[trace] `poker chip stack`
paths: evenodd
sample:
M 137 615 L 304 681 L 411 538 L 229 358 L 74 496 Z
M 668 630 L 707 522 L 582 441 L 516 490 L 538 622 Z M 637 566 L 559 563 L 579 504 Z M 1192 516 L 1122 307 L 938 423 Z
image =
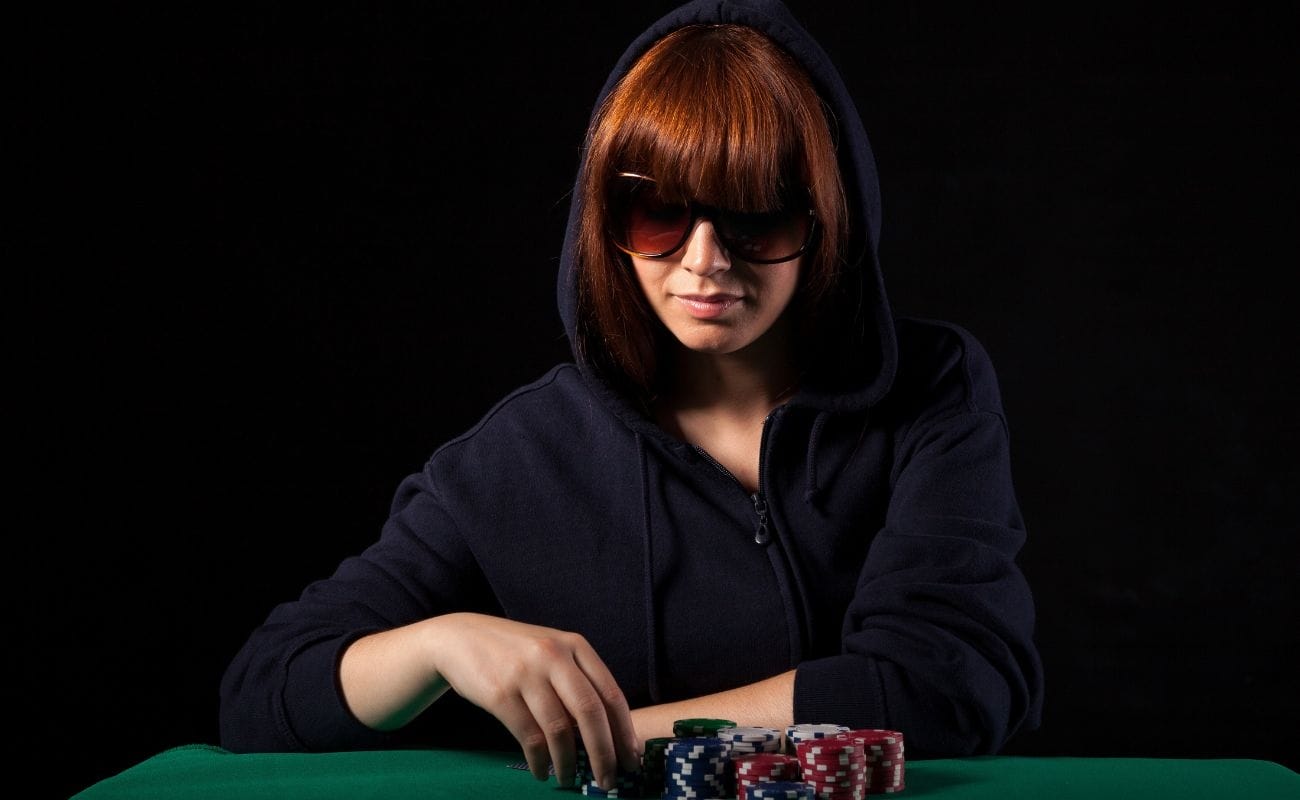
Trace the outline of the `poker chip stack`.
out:
M 646 740 L 641 761 L 642 765 L 642 773 L 643 793 L 647 796 L 658 797 L 665 784 L 666 770 L 666 753 L 668 745 L 673 741 L 671 737 L 658 737 Z
M 725 727 L 718 730 L 717 736 L 730 745 L 732 765 L 727 774 L 727 791 L 729 797 L 738 795 L 735 761 L 738 757 L 756 753 L 778 753 L 781 746 L 781 731 L 774 729 L 759 727 Z
M 847 726 L 835 724 L 797 724 L 786 728 L 786 739 L 785 752 L 790 755 L 796 755 L 798 743 L 814 739 L 819 739 L 850 731 Z
M 806 740 L 797 745 L 797 754 L 803 781 L 813 788 L 815 797 L 819 800 L 865 800 L 867 793 L 867 770 L 865 756 L 860 747 L 851 741 L 830 737 Z
M 904 738 L 901 732 L 882 729 L 856 729 L 840 734 L 835 737 L 855 744 L 863 751 L 866 761 L 868 785 L 868 794 L 897 793 L 905 788 Z
M 715 735 L 730 744 L 733 758 L 756 753 L 779 753 L 781 748 L 781 732 L 775 729 L 759 727 L 725 727 L 718 730 Z
M 663 797 L 669 800 L 702 800 L 706 798 L 723 798 L 728 796 L 727 775 L 730 768 L 730 746 L 720 738 L 709 736 L 689 736 L 673 739 L 668 745 L 666 751 L 665 780 Z
M 733 756 L 732 762 L 735 775 L 737 800 L 752 800 L 751 789 L 756 786 L 776 783 L 799 782 L 801 777 L 798 758 L 777 752 L 765 752 L 753 754 Z
M 677 720 L 673 725 L 674 736 L 645 740 L 640 771 L 633 773 L 618 772 L 616 787 L 603 791 L 595 781 L 586 749 L 579 738 L 576 755 L 576 786 L 584 796 L 616 798 L 663 798 L 667 800 L 704 800 L 735 797 L 739 800 L 863 800 L 870 795 L 902 792 L 905 787 L 904 738 L 902 732 L 884 729 L 856 729 L 834 724 L 799 724 L 785 728 L 784 747 L 779 729 L 738 726 L 731 720 L 701 718 Z
M 812 788 L 806 783 L 795 781 L 781 781 L 754 787 L 747 800 L 817 800 Z

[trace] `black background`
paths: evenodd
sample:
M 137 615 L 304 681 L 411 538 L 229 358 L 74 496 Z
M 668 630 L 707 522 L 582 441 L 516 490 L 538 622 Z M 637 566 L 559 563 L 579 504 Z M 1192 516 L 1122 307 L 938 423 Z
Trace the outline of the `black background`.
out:
M 13 729 L 30 748 L 24 759 L 52 759 L 51 796 L 65 796 L 172 745 L 216 741 L 217 681 L 236 648 L 268 611 L 376 536 L 397 481 L 506 393 L 569 355 L 554 303 L 555 269 L 581 137 L 598 88 L 627 43 L 672 3 L 549 2 L 511 10 L 456 4 L 103 10 L 16 19 L 11 28 L 15 109 L 4 127 L 19 207 L 10 215 L 6 414 L 11 456 L 9 551 Z M 883 265 L 897 311 L 959 322 L 982 339 L 998 368 L 1013 437 L 1013 469 L 1031 535 L 1022 562 L 1037 592 L 1048 690 L 1043 729 L 1014 739 L 1007 753 L 1268 758 L 1298 769 L 1297 612 L 1296 324 L 1292 290 L 1296 197 L 1292 134 L 1289 26 L 1256 10 L 987 8 L 929 10 L 912 3 L 830 4 L 790 4 L 844 72 L 877 152 L 884 200 Z

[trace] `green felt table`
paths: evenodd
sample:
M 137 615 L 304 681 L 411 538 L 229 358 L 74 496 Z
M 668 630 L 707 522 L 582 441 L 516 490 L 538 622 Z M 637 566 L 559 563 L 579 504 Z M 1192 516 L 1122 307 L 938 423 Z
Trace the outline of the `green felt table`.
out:
M 551 800 L 582 797 L 580 791 L 560 789 L 554 779 L 541 783 L 526 772 L 509 766 L 519 760 L 518 754 L 476 751 L 418 750 L 292 754 L 235 754 L 209 745 L 187 745 L 165 751 L 77 793 L 72 800 L 92 800 L 165 798 L 203 800 L 332 800 L 463 798 L 544 798 Z M 983 757 L 908 761 L 906 765 L 906 788 L 897 796 L 945 800 L 1011 799 L 1046 800 L 1137 798 L 1282 798 L 1300 800 L 1300 774 L 1274 762 L 1248 759 L 1175 759 L 990 756 Z

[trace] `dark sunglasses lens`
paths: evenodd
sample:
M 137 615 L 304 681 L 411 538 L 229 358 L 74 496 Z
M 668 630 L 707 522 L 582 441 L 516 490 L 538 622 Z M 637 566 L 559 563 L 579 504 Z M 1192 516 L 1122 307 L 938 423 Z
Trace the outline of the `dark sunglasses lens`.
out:
M 609 227 L 614 243 L 623 250 L 649 257 L 665 256 L 677 251 L 685 242 L 695 218 L 690 205 L 684 202 L 666 202 L 660 197 L 655 180 L 641 176 L 621 175 L 610 184 L 608 199 Z M 802 252 L 811 236 L 812 220 L 806 204 L 794 202 L 774 212 L 746 213 L 701 207 L 698 214 L 711 219 L 723 243 L 737 258 L 758 263 L 775 263 L 792 259 Z
M 786 260 L 792 258 L 802 250 L 808 238 L 811 219 L 806 210 L 748 214 L 731 212 L 721 215 L 717 223 L 720 234 L 734 255 L 742 259 L 759 262 Z
M 655 185 L 650 181 L 620 177 L 615 183 L 610 200 L 611 221 L 615 243 L 624 249 L 641 254 L 654 255 L 670 253 L 680 245 L 690 226 L 690 211 L 685 204 L 664 202 L 657 196 Z

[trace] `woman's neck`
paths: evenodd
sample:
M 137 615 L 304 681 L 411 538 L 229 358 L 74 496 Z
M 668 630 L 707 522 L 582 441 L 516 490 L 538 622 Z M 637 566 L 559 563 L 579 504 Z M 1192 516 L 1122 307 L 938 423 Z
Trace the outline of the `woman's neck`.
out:
M 799 377 L 790 340 L 784 330 L 775 329 L 743 350 L 728 354 L 707 354 L 680 348 L 673 359 L 671 388 L 662 400 L 676 413 L 706 413 L 731 417 L 765 416 L 795 393 Z

